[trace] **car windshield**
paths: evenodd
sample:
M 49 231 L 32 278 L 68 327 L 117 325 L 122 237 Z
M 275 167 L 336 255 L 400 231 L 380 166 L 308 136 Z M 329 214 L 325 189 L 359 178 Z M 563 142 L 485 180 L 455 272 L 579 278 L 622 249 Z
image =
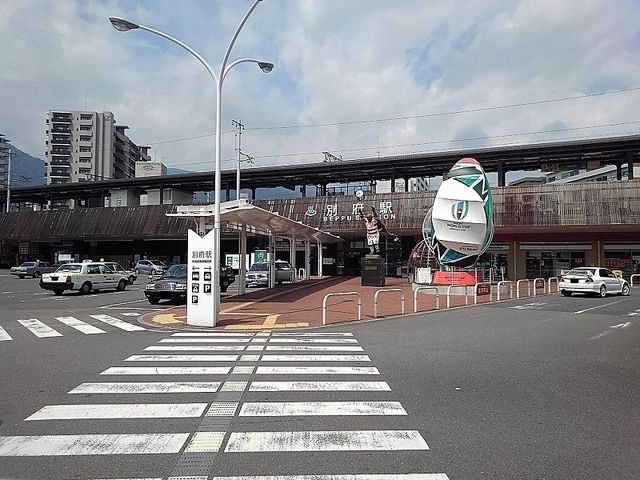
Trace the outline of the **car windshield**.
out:
M 111 270 L 116 271 L 121 271 L 125 270 L 122 266 L 116 263 L 110 263 L 106 264 Z
M 166 271 L 162 278 L 186 278 L 187 274 L 187 265 L 173 265 Z
M 160 261 L 152 261 L 150 262 L 152 265 L 161 266 L 166 266 L 166 264 L 164 262 Z
M 62 265 L 55 271 L 58 272 L 64 272 L 77 273 L 81 271 L 82 267 L 81 265 L 75 264 L 64 264 L 66 265 Z
M 264 263 L 255 263 L 257 264 L 253 264 L 250 268 L 250 271 L 268 271 L 268 264 Z
M 595 271 L 595 269 L 582 268 L 580 269 L 575 269 L 571 270 L 566 274 L 568 275 L 585 276 L 590 275 L 594 275 Z
M 26 268 L 35 266 L 35 262 L 24 262 L 24 263 L 19 266 L 22 267 L 26 267 Z

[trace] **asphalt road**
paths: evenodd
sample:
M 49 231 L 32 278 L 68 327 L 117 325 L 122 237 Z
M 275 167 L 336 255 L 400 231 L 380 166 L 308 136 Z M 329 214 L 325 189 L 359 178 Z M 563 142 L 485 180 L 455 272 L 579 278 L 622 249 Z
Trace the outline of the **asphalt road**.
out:
M 0 271 L 0 324 L 12 339 L 0 342 L 0 478 L 50 479 L 207 477 L 211 479 L 271 475 L 268 480 L 303 480 L 616 479 L 640 479 L 640 417 L 637 412 L 640 389 L 640 289 L 628 297 L 597 298 L 545 296 L 489 305 L 283 335 L 283 332 L 224 336 L 173 336 L 171 332 L 128 331 L 104 322 L 103 314 L 136 327 L 135 315 L 148 309 L 135 285 L 126 291 L 59 300 L 39 294 L 35 282 L 4 277 Z M 17 320 L 38 319 L 61 335 L 38 337 Z M 71 317 L 106 333 L 88 334 L 55 319 Z M 207 372 L 168 371 L 179 367 L 215 369 Z M 167 355 L 225 355 L 217 358 L 171 357 Z M 140 393 L 169 388 L 172 393 Z

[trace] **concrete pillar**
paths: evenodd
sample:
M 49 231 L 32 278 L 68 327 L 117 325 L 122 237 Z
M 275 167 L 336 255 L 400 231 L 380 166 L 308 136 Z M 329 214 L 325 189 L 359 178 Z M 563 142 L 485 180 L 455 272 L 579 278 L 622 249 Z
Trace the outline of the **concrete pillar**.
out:
M 393 193 L 395 192 L 395 177 L 392 176 L 391 179 L 390 192 Z
M 273 232 L 269 232 L 269 250 L 268 248 L 269 255 L 269 277 L 268 288 L 275 288 L 275 237 Z
M 290 250 L 289 248 L 290 256 L 290 264 L 294 273 L 293 275 L 292 282 L 295 283 L 297 279 L 296 255 L 296 243 L 295 236 L 293 236 L 289 238 L 290 244 Z
M 622 165 L 623 164 L 619 163 L 617 164 L 616 165 L 616 177 L 618 181 L 622 180 Z
M 506 171 L 502 162 L 498 162 L 498 186 L 503 188 L 506 184 Z
M 251 187 L 251 199 L 254 200 L 256 199 L 256 187 Z
M 321 277 L 323 276 L 323 270 L 322 272 L 323 262 L 323 256 L 322 243 L 318 241 L 317 245 L 318 253 L 317 257 L 318 265 L 318 276 Z
M 243 224 L 241 229 L 239 233 L 239 271 L 238 286 L 240 295 L 244 295 L 246 292 L 246 260 L 247 244 L 246 225 Z
M 309 279 L 310 275 L 310 243 L 308 239 L 305 239 L 305 279 Z
M 626 160 L 628 165 L 628 180 L 633 180 L 634 178 L 634 170 L 633 172 L 634 165 L 633 158 L 633 154 L 629 152 L 626 156 Z
M 301 190 L 302 198 L 306 198 L 306 184 L 303 184 L 301 188 Z

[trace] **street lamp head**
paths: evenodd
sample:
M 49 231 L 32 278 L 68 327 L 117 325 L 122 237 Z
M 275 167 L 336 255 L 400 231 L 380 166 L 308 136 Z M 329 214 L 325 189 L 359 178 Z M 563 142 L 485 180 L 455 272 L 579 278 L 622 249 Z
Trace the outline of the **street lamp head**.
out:
M 119 31 L 126 31 L 139 28 L 139 25 L 117 17 L 109 17 L 109 20 L 114 28 Z
M 273 70 L 274 66 L 274 64 L 272 63 L 262 62 L 258 62 L 258 65 L 263 72 L 265 73 L 269 73 Z

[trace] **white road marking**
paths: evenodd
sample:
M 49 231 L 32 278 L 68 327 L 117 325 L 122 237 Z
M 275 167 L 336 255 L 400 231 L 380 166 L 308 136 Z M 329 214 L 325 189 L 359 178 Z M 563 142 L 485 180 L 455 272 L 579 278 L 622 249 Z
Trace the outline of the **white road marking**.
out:
M 0 437 L 0 456 L 55 456 L 88 455 L 147 454 L 157 454 L 178 453 L 189 437 L 189 433 L 155 433 L 153 434 L 102 434 L 68 435 L 16 436 Z
M 258 391 L 262 392 L 267 391 L 271 392 L 278 391 L 392 391 L 387 382 L 316 382 L 300 381 L 298 382 L 252 382 L 249 391 Z
M 173 337 L 253 337 L 254 335 L 253 333 L 249 333 L 217 332 L 178 332 L 171 335 Z
M 106 309 L 123 305 L 128 305 L 128 304 L 145 302 L 148 300 L 144 299 L 138 299 L 140 300 L 135 300 L 123 302 L 122 302 L 96 307 L 102 309 Z
M 12 340 L 12 337 L 7 333 L 5 329 L 0 326 L 0 341 L 5 341 Z
M 125 322 L 117 318 L 111 316 L 109 315 L 99 314 L 97 315 L 89 315 L 90 317 L 107 324 L 120 329 L 127 331 L 141 331 L 145 330 L 145 328 Z
M 100 373 L 100 375 L 225 375 L 229 373 L 231 367 L 111 367 Z
M 579 314 L 596 309 L 601 308 L 619 303 L 624 301 L 627 299 L 622 299 L 624 300 L 620 300 L 604 304 L 598 305 L 597 306 L 574 312 L 572 313 L 576 314 Z
M 429 450 L 428 446 L 418 431 L 412 430 L 363 430 L 359 431 L 318 431 L 262 432 L 232 432 L 224 452 L 280 452 L 303 451 L 356 451 L 371 450 Z
M 161 343 L 248 343 L 250 339 L 240 338 L 168 338 L 158 341 Z
M 358 340 L 353 338 L 278 338 L 273 336 L 269 338 L 269 343 L 317 343 L 340 344 L 351 344 L 358 343 Z
M 212 480 L 450 480 L 446 474 L 440 473 L 414 473 L 412 474 L 359 474 L 337 475 L 332 474 L 326 475 L 294 475 L 272 476 L 239 476 L 225 477 L 217 476 L 212 478 Z
M 164 346 L 160 345 L 158 346 L 150 346 L 143 349 L 146 351 L 242 351 L 246 348 L 243 346 L 238 346 L 234 345 L 230 346 L 204 345 L 182 345 L 178 346 L 168 345 Z
M 269 351 L 339 351 L 343 352 L 348 351 L 356 351 L 363 352 L 364 350 L 361 346 L 329 346 L 307 345 L 293 345 L 289 346 L 275 345 L 267 345 L 266 350 Z
M 277 355 L 268 355 L 266 354 L 262 356 L 262 361 L 269 362 L 290 362 L 294 361 L 307 362 L 371 362 L 369 355 L 295 355 L 291 354 Z
M 333 375 L 337 374 L 348 375 L 379 375 L 378 369 L 374 367 L 335 367 L 331 366 L 315 367 L 295 366 L 283 367 L 259 366 L 256 371 L 256 375 L 276 375 L 299 374 L 322 374 Z
M 56 317 L 56 319 L 62 323 L 79 331 L 84 334 L 102 334 L 107 332 L 92 325 L 86 323 L 79 320 L 74 317 Z
M 84 383 L 68 392 L 68 394 L 149 394 L 172 393 L 215 393 L 219 388 L 222 382 L 128 382 L 116 383 L 105 382 L 103 383 Z
M 46 406 L 25 419 L 25 421 L 41 420 L 100 419 L 145 418 L 189 418 L 200 417 L 209 404 L 207 403 L 153 404 L 96 404 L 74 405 L 52 405 Z
M 240 411 L 239 416 L 379 416 L 392 416 L 396 415 L 400 416 L 407 415 L 407 413 L 399 402 L 393 401 L 357 401 L 353 402 L 245 402 Z
M 611 326 L 609 327 L 612 328 L 619 328 L 623 329 L 633 324 L 631 323 L 633 322 L 628 322 L 624 323 Z
M 238 355 L 173 355 L 169 354 L 165 355 L 157 355 L 133 355 L 123 360 L 128 362 L 135 361 L 147 361 L 182 362 L 234 362 L 238 360 Z
M 281 337 L 300 336 L 305 337 L 326 336 L 336 336 L 353 337 L 353 333 L 328 332 L 308 333 L 283 332 L 282 332 L 275 332 L 271 335 L 274 337 Z
M 17 320 L 24 326 L 32 333 L 36 336 L 40 338 L 53 337 L 58 337 L 63 335 L 46 325 L 40 321 L 36 319 L 30 319 L 26 320 Z
M 141 315 L 137 312 L 121 312 L 123 313 L 119 313 L 123 316 L 131 316 L 131 317 L 135 316 L 137 317 Z

